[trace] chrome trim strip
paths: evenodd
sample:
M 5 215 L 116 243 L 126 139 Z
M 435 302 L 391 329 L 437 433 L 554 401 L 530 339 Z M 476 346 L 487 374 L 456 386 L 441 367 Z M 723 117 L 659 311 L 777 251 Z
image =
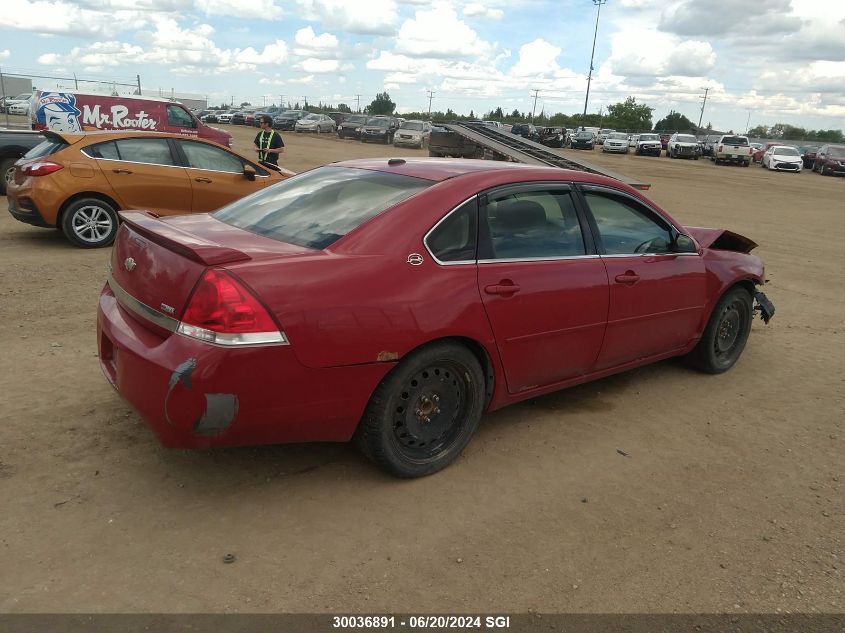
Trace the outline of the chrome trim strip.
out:
M 131 161 L 120 159 L 116 159 L 91 156 L 84 151 L 88 148 L 87 147 L 78 151 L 90 159 L 97 161 L 101 160 L 105 161 L 144 165 L 148 165 L 164 167 L 172 167 L 184 169 L 189 169 L 219 173 L 242 175 L 244 174 L 241 172 L 233 172 L 218 170 L 214 170 L 188 166 L 174 165 L 166 165 L 158 163 L 146 163 L 135 161 Z M 266 178 L 269 176 L 256 173 L 256 177 Z M 255 167 L 251 162 L 249 165 Z
M 643 257 L 670 256 L 674 257 L 685 256 L 700 256 L 699 252 L 685 252 L 681 253 L 669 252 L 661 252 L 659 253 L 641 253 L 619 254 L 604 254 L 600 256 L 603 258 L 615 258 L 638 257 Z
M 121 305 L 141 317 L 171 332 L 176 332 L 180 324 L 178 320 L 163 314 L 133 297 L 118 284 L 117 284 L 111 273 L 106 281 Z
M 600 255 L 594 254 L 589 255 L 567 256 L 545 257 L 521 258 L 513 258 L 491 259 L 478 260 L 478 264 L 510 263 L 527 262 L 560 261 L 572 260 L 591 259 L 596 259 L 600 258 Z

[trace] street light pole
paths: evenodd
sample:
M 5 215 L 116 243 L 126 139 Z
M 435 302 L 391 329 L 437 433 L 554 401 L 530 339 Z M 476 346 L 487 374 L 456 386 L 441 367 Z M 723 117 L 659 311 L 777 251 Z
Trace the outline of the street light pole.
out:
M 593 4 L 597 6 L 597 15 L 591 57 L 587 88 L 584 108 L 582 120 L 582 128 L 586 119 L 590 88 L 592 71 L 593 71 L 594 57 L 601 6 L 607 2 L 607 0 L 592 0 Z

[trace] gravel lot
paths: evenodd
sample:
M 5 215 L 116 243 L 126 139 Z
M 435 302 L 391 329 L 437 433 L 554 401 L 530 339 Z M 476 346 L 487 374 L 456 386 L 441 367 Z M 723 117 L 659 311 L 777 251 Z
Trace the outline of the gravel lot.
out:
M 687 225 L 727 227 L 759 242 L 778 314 L 768 327 L 756 320 L 745 354 L 735 368 L 721 377 L 698 374 L 672 360 L 488 414 L 464 455 L 443 473 L 418 481 L 391 480 L 346 445 L 300 445 L 193 452 L 164 449 L 102 377 L 96 357 L 95 311 L 110 252 L 75 250 L 55 231 L 33 228 L 0 213 L 0 509 L 0 612 L 370 612 L 385 611 L 696 612 L 843 611 L 843 420 L 845 416 L 845 267 L 845 179 L 717 166 L 710 163 L 594 153 L 577 154 L 654 184 L 649 195 Z M 284 166 L 296 170 L 350 157 L 416 155 L 423 152 L 287 133 Z M 252 129 L 234 128 L 240 150 L 251 148 Z M 221 562 L 228 552 L 237 556 L 234 565 Z

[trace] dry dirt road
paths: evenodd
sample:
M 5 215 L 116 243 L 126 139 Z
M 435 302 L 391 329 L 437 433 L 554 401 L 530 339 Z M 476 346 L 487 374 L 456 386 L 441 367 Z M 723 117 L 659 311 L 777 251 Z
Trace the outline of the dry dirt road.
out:
M 73 249 L 58 232 L 28 227 L 0 213 L 0 612 L 341 612 L 382 611 L 700 612 L 843 611 L 843 423 L 845 390 L 845 267 L 845 180 L 738 168 L 593 152 L 592 160 L 653 183 L 652 197 L 688 225 L 726 227 L 759 241 L 778 314 L 770 326 L 755 322 L 746 352 L 734 370 L 718 377 L 697 374 L 677 362 L 665 362 L 489 414 L 463 456 L 446 471 L 419 481 L 399 481 L 381 474 L 348 445 L 282 446 L 196 452 L 164 449 L 102 377 L 96 358 L 95 309 L 110 252 Z M 296 170 L 347 157 L 415 154 L 382 146 L 288 134 L 284 165 Z M 236 129 L 239 148 L 248 149 L 253 130 Z M 233 565 L 220 561 L 227 552 L 238 557 Z

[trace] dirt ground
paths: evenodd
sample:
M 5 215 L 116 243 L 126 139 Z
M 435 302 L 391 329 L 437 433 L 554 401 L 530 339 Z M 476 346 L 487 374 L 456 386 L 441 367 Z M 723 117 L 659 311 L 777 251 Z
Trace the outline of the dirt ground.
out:
M 73 249 L 57 231 L 29 227 L 0 212 L 0 612 L 681 612 L 843 611 L 843 420 L 845 416 L 845 267 L 845 179 L 717 166 L 709 163 L 593 153 L 593 161 L 654 184 L 649 195 L 687 225 L 730 228 L 759 242 L 778 315 L 768 327 L 757 321 L 739 365 L 723 376 L 703 376 L 672 360 L 485 415 L 479 432 L 456 463 L 435 477 L 403 482 L 384 475 L 347 445 L 298 445 L 196 452 L 164 449 L 103 378 L 96 359 L 95 311 L 110 252 Z M 350 157 L 416 155 L 421 152 L 288 133 L 283 165 L 295 170 Z M 248 149 L 253 130 L 235 127 L 239 148 Z M 221 562 L 228 552 L 237 556 L 234 565 Z

